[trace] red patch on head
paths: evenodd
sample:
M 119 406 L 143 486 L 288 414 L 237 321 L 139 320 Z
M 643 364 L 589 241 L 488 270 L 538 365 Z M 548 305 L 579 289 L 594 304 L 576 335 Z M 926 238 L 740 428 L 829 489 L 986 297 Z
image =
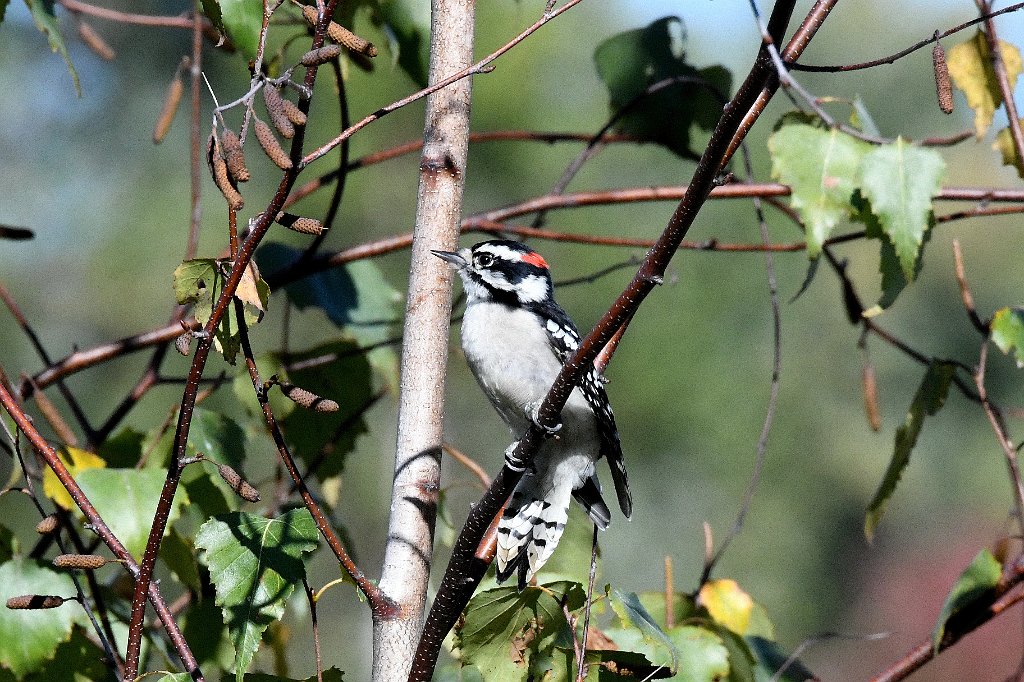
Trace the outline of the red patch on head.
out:
M 541 268 L 548 269 L 549 267 L 544 258 L 539 254 L 535 252 L 528 252 L 523 255 L 521 259 L 524 262 Z

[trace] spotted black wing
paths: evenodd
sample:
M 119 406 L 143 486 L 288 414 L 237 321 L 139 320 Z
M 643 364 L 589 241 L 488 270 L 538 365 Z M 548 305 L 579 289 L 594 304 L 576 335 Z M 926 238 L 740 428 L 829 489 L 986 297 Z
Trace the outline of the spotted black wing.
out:
M 604 385 L 603 379 L 596 368 L 591 367 L 584 375 L 580 383 L 579 388 L 595 414 L 601 439 L 601 447 L 600 456 L 607 458 L 611 472 L 620 508 L 627 518 L 631 516 L 632 502 L 618 433 L 613 412 Z M 545 329 L 554 354 L 564 364 L 578 347 L 581 339 L 578 331 L 570 318 L 558 305 L 547 308 L 543 311 L 546 319 Z

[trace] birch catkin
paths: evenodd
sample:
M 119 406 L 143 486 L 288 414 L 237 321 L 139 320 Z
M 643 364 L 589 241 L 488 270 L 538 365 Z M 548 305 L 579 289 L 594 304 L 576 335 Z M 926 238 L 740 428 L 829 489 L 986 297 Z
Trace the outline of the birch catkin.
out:
M 66 600 L 62 597 L 54 595 L 20 595 L 8 599 L 6 603 L 7 608 L 12 610 L 33 609 L 49 609 L 61 606 Z
M 278 142 L 274 134 L 269 125 L 259 119 L 254 118 L 253 122 L 255 134 L 260 145 L 268 156 L 277 166 L 283 170 L 291 169 L 293 165 L 291 159 Z
M 325 45 L 323 47 L 309 51 L 301 59 L 301 63 L 305 66 L 309 67 L 318 66 L 329 62 L 336 58 L 340 55 L 341 49 L 338 45 Z
M 232 130 L 225 128 L 221 140 L 223 148 L 224 159 L 229 173 L 236 182 L 247 182 L 250 178 L 250 174 L 245 164 L 244 155 L 239 137 Z
M 317 395 L 307 390 L 289 383 L 282 382 L 279 384 L 284 395 L 297 404 L 307 409 L 311 409 L 317 412 L 334 412 L 338 411 L 339 407 L 338 403 L 332 400 Z
M 954 104 L 952 92 L 952 86 L 949 73 L 944 48 L 937 41 L 932 51 L 933 67 L 938 101 L 940 109 L 946 114 L 951 114 L 954 108 Z
M 224 159 L 220 145 L 215 135 L 211 135 L 211 140 L 207 155 L 213 180 L 232 210 L 239 211 L 244 207 L 244 201 L 241 195 L 232 184 L 229 177 L 226 163 Z
M 110 61 L 116 57 L 116 52 L 89 23 L 80 20 L 77 25 L 77 32 L 79 37 L 85 45 L 91 49 L 96 55 L 105 60 Z
M 162 142 L 169 130 L 181 100 L 184 90 L 184 84 L 179 71 L 176 71 L 174 78 L 168 87 L 162 107 L 154 128 L 153 137 L 154 143 L 158 144 Z
M 277 89 L 266 83 L 263 88 L 263 92 L 265 105 L 273 125 L 284 138 L 291 139 L 295 135 L 294 125 L 286 113 L 284 101 Z
M 100 555 L 84 554 L 62 554 L 54 558 L 52 563 L 55 567 L 62 568 L 69 568 L 83 570 L 93 570 L 101 567 L 108 563 L 108 559 Z
M 227 464 L 218 464 L 218 471 L 221 477 L 231 488 L 240 497 L 250 502 L 259 502 L 261 498 L 258 492 L 254 487 L 241 477 L 239 473 Z
M 294 231 L 305 234 L 318 235 L 324 231 L 324 227 L 322 222 L 314 218 L 299 216 L 292 214 L 283 212 L 278 214 L 276 222 Z
M 371 57 L 377 56 L 378 52 L 373 44 L 357 35 L 348 29 L 331 20 L 328 25 L 327 30 L 328 38 L 355 53 Z M 317 19 L 317 11 L 315 7 L 307 5 L 303 7 L 304 17 L 311 26 L 315 26 Z

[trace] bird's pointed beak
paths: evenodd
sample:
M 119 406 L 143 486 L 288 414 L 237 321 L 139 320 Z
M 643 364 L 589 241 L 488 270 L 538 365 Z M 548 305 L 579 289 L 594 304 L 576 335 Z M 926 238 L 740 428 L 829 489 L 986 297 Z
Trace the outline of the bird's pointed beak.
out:
M 450 252 L 446 251 L 432 250 L 431 253 L 445 261 L 459 268 L 465 268 L 468 264 L 465 258 L 457 252 Z

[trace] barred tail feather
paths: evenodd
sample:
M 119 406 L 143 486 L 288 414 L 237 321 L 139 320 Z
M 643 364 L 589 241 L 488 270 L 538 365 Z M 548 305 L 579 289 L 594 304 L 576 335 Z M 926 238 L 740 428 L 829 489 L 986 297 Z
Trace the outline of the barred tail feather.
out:
M 571 490 L 567 485 L 564 489 L 551 491 L 541 500 L 531 486 L 523 490 L 516 490 L 499 524 L 496 553 L 498 583 L 503 582 L 513 574 L 517 575 L 519 591 L 524 590 L 526 585 L 551 556 L 563 532 L 568 519 L 568 508 Z

